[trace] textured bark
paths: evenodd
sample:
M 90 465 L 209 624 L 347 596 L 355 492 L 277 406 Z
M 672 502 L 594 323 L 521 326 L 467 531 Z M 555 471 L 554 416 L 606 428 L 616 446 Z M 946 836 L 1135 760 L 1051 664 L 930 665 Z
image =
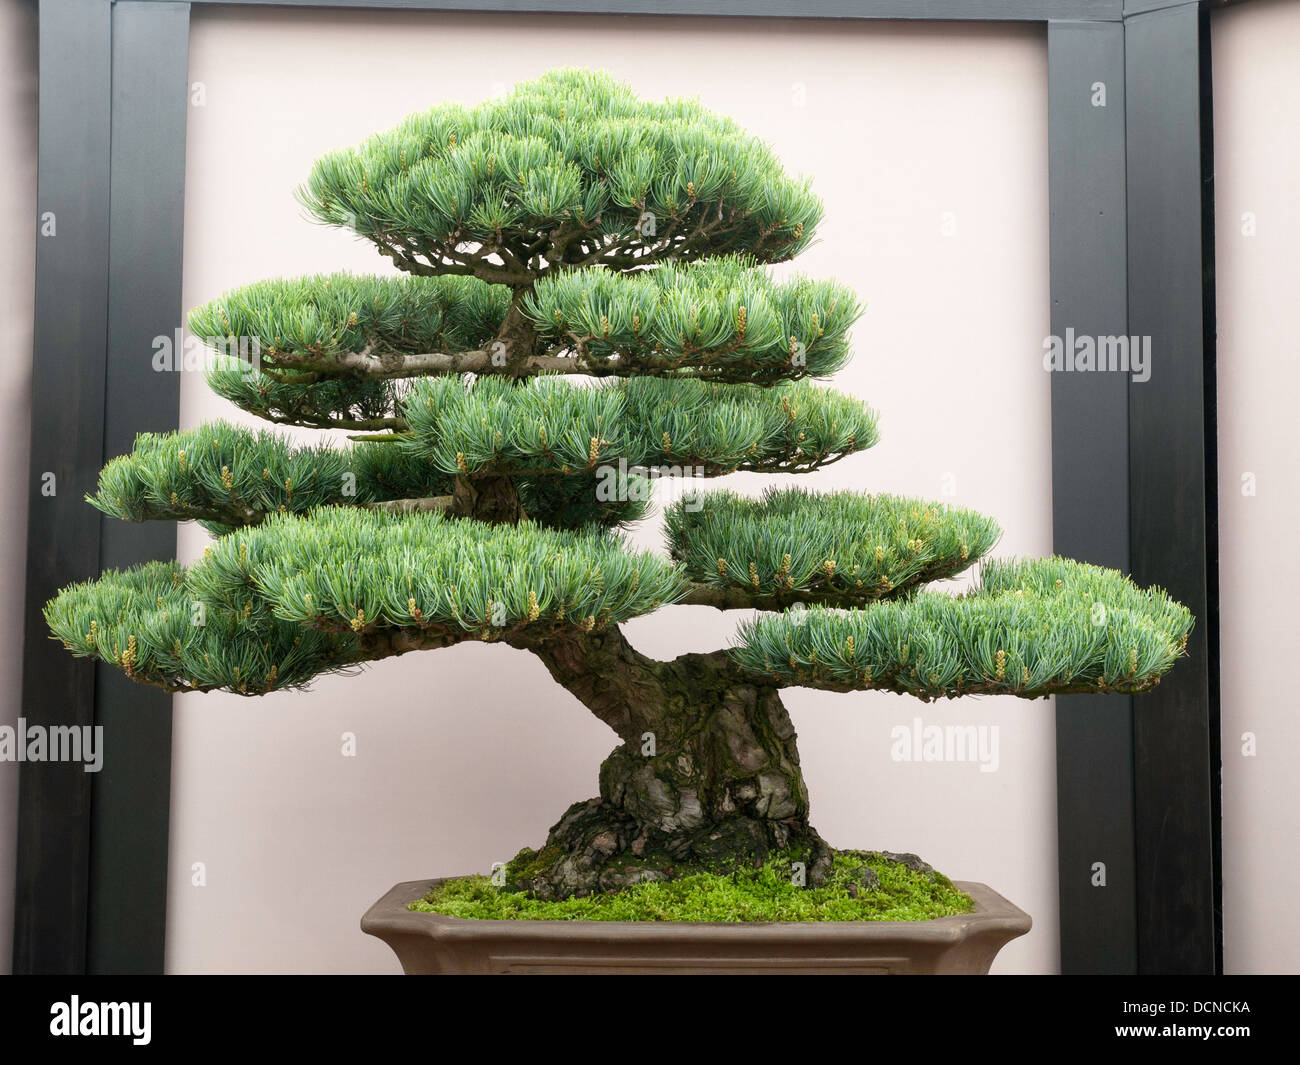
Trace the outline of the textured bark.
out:
M 799 764 L 794 728 L 775 688 L 756 686 L 723 654 L 687 655 L 666 663 L 636 653 L 615 627 L 604 632 L 519 643 L 540 656 L 554 677 L 617 733 L 623 743 L 601 765 L 599 796 L 572 806 L 552 829 L 541 851 L 522 851 L 506 872 L 511 885 L 541 898 L 558 898 L 617 888 L 644 880 L 667 879 L 684 869 L 704 867 L 722 869 L 760 862 L 773 850 L 793 850 L 805 854 L 809 882 L 818 883 L 829 867 L 830 851 L 808 822 L 808 798 Z
M 456 517 L 471 518 L 494 524 L 515 524 L 526 516 L 513 478 L 509 476 L 495 475 L 459 475 L 456 479 L 448 513 Z
M 532 288 L 515 290 L 510 304 L 495 339 L 488 347 L 494 357 L 492 361 L 499 367 L 504 360 L 505 372 L 529 377 L 532 373 L 530 363 L 537 351 L 538 335 L 531 322 L 524 314 L 522 300 Z
M 514 524 L 526 518 L 513 477 L 498 475 L 461 474 L 456 479 L 449 513 L 456 517 L 471 518 L 495 524 Z M 509 306 L 495 338 L 488 346 L 489 361 L 493 369 L 503 373 L 525 376 L 531 374 L 530 363 L 538 346 L 537 334 L 523 312 L 522 301 L 531 290 L 531 284 L 514 287 Z

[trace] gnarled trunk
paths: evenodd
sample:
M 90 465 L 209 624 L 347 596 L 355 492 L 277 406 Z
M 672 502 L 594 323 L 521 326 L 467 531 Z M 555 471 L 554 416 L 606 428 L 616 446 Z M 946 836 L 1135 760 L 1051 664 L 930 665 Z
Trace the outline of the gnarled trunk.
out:
M 615 627 L 603 632 L 519 643 L 540 656 L 554 677 L 611 727 L 623 742 L 601 765 L 599 796 L 572 806 L 552 829 L 541 850 L 521 852 L 506 871 L 511 885 L 548 899 L 608 890 L 651 879 L 666 879 L 692 866 L 723 869 L 762 861 L 773 849 L 802 853 L 809 882 L 818 883 L 829 866 L 830 851 L 809 823 L 807 793 L 800 769 L 794 728 L 776 690 L 753 683 L 724 653 L 686 655 L 666 663 L 636 653 Z

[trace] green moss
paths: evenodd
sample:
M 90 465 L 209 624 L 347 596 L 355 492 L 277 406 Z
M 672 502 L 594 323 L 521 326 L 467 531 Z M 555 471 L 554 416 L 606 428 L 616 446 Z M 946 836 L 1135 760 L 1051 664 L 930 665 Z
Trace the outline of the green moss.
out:
M 542 875 L 549 870 L 552 865 L 562 857 L 562 853 L 557 846 L 548 846 L 537 852 L 529 848 L 522 849 L 507 865 L 505 873 L 507 883 L 517 883 L 527 881 Z M 464 878 L 467 880 L 484 878 Z
M 648 882 L 605 894 L 546 902 L 495 887 L 486 876 L 473 876 L 446 881 L 409 906 L 411 910 L 472 919 L 725 922 L 867 921 L 919 921 L 970 912 L 974 903 L 940 873 L 916 871 L 871 852 L 837 852 L 827 884 L 813 889 L 792 884 L 789 855 L 774 857 L 758 868 L 739 869 L 731 873 L 689 872 L 669 881 Z M 879 884 L 870 888 L 861 887 L 863 866 L 875 872 Z

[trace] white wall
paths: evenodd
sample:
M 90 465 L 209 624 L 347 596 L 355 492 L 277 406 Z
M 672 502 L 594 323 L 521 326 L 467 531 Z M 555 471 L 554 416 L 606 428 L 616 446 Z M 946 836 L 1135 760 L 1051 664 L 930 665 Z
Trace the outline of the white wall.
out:
M 473 102 L 555 65 L 604 65 L 649 96 L 694 93 L 772 143 L 791 169 L 812 174 L 828 208 L 821 243 L 799 260 L 799 270 L 852 283 L 870 305 L 855 334 L 859 357 L 835 382 L 882 411 L 882 444 L 802 482 L 812 487 L 909 492 L 938 499 L 949 476 L 958 502 L 998 515 L 1007 531 L 999 554 L 1050 554 L 1049 382 L 1038 361 L 1049 326 L 1045 41 L 1037 29 L 610 17 L 517 17 L 220 9 L 193 10 L 190 80 L 204 83 L 205 106 L 190 109 L 184 288 L 187 308 L 257 277 L 338 269 L 385 272 L 382 259 L 346 234 L 305 224 L 291 194 L 317 156 L 445 99 Z M 312 693 L 247 700 L 221 694 L 177 698 L 167 961 L 170 971 L 398 971 L 390 951 L 357 931 L 359 914 L 396 880 L 478 871 L 541 839 L 568 804 L 596 793 L 596 770 L 615 738 L 523 652 L 474 644 L 378 664 L 363 678 L 323 679 Z M 1050 701 L 966 700 L 932 708 L 892 695 L 789 692 L 788 703 L 799 731 L 816 824 L 834 845 L 914 850 L 956 878 L 987 881 L 1035 916 L 1035 931 L 1003 952 L 998 972 L 1050 972 L 1058 968 L 1053 714 Z M 890 762 L 889 730 L 914 718 L 998 726 L 1001 768 Z M 677 607 L 628 626 L 634 643 L 661 656 L 725 645 L 739 616 Z M 211 395 L 197 375 L 183 384 L 183 425 L 239 413 Z M 186 528 L 179 539 L 185 559 L 200 552 L 206 534 Z M 359 736 L 359 757 L 340 757 L 341 733 Z M 207 886 L 191 886 L 194 862 L 205 862 Z M 748 476 L 734 481 L 754 490 L 772 480 Z M 655 527 L 638 535 L 658 544 Z
M 26 553 L 26 530 L 29 483 L 30 390 L 35 267 L 37 62 L 36 51 L 36 4 L 30 0 L 0 0 L 0 167 L 0 248 L 5 248 L 0 277 L 0 480 L 6 504 L 0 510 L 0 646 L 7 650 L 0 662 L 0 725 L 15 725 L 20 710 Z M 0 761 L 0 973 L 9 973 L 12 960 L 13 895 L 19 764 Z
M 1223 903 L 1225 971 L 1232 973 L 1300 973 L 1300 928 L 1293 903 L 1300 891 L 1300 865 L 1295 844 L 1300 835 L 1300 778 L 1294 769 L 1300 748 L 1300 716 L 1289 677 L 1296 650 L 1295 604 L 1300 600 L 1300 564 L 1289 542 L 1300 525 L 1300 443 L 1294 409 L 1300 390 L 1300 345 L 1294 319 L 1300 239 L 1300 139 L 1296 139 L 1300 94 L 1296 60 L 1300 52 L 1300 5 L 1257 0 L 1243 8 L 1217 12 L 1212 23 L 1217 271 L 1222 712 L 1223 762 Z

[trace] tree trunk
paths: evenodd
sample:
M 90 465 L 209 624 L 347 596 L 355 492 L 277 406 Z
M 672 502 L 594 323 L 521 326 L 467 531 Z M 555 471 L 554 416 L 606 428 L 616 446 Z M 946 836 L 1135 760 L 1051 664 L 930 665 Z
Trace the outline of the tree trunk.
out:
M 507 475 L 462 473 L 456 476 L 449 513 L 455 517 L 470 518 L 494 524 L 515 524 L 526 517 L 513 477 Z M 522 368 L 537 349 L 537 333 L 523 312 L 522 301 L 532 289 L 531 285 L 514 287 L 509 306 L 496 336 L 487 346 L 494 361 L 501 359 L 504 366 Z
M 669 878 L 692 869 L 730 869 L 741 863 L 758 864 L 778 849 L 804 862 L 808 883 L 818 883 L 830 866 L 830 851 L 808 822 L 808 797 L 800 769 L 794 728 L 776 690 L 755 684 L 723 653 L 686 655 L 667 663 L 640 656 L 613 626 L 607 631 L 519 643 L 540 656 L 554 677 L 616 732 L 623 743 L 601 765 L 599 796 L 573 805 L 553 828 L 540 851 L 524 850 L 507 868 L 511 886 L 548 900 Z
M 554 677 L 616 732 L 622 743 L 600 767 L 600 796 L 572 806 L 553 828 L 540 851 L 523 850 L 507 869 L 507 881 L 543 900 L 614 889 L 646 880 L 667 879 L 693 868 L 730 869 L 741 863 L 759 864 L 775 849 L 804 862 L 808 883 L 819 883 L 830 867 L 830 850 L 808 823 L 808 799 L 800 768 L 793 727 L 776 689 L 757 684 L 724 653 L 685 655 L 666 663 L 636 653 L 615 626 L 601 632 L 534 638 L 523 633 L 506 640 L 539 655 Z M 511 477 L 461 475 L 456 479 L 451 514 L 492 522 L 514 523 L 525 516 Z M 526 288 L 516 289 L 495 343 L 508 365 L 522 366 L 537 347 L 537 334 L 521 311 Z
M 461 474 L 456 477 L 453 489 L 452 501 L 447 513 L 460 518 L 471 518 L 494 524 L 515 524 L 526 517 L 513 477 L 503 475 L 475 475 Z
M 511 301 L 495 338 L 489 345 L 494 360 L 504 360 L 504 364 L 517 374 L 527 374 L 525 367 L 529 358 L 536 353 L 538 346 L 538 333 L 524 312 L 523 301 L 533 290 L 532 285 L 513 287 Z

